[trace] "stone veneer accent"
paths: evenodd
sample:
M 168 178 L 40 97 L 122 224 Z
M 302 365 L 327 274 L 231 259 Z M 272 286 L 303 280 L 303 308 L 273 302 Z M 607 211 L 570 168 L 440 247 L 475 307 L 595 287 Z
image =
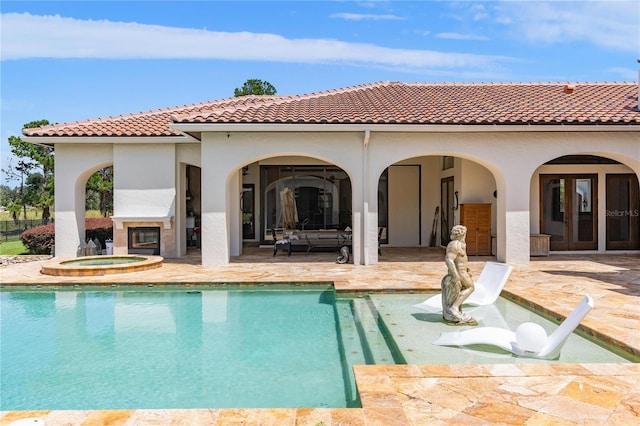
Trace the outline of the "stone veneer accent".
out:
M 176 239 L 175 232 L 175 223 L 172 219 L 170 229 L 166 229 L 163 221 L 135 222 L 123 222 L 123 226 L 121 230 L 115 225 L 113 229 L 114 251 L 113 255 L 128 255 L 128 227 L 160 227 L 160 256 L 165 257 L 177 257 L 177 248 L 175 244 Z

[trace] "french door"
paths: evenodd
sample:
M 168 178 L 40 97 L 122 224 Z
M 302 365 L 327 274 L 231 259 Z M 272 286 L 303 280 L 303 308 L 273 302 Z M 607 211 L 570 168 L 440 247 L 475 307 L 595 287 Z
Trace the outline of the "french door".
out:
M 640 192 L 637 177 L 633 174 L 607 174 L 606 179 L 606 236 L 607 234 L 606 246 L 607 250 L 640 249 Z
M 597 175 L 566 175 L 540 175 L 540 181 L 541 233 L 550 235 L 550 250 L 555 251 L 582 250 L 596 250 L 598 245 L 597 236 Z

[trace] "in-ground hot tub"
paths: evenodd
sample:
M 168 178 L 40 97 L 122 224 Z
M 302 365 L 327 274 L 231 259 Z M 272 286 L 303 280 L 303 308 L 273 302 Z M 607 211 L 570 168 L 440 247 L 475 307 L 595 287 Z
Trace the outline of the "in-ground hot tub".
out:
M 93 276 L 124 273 L 135 272 L 158 268 L 162 265 L 163 258 L 159 256 L 117 255 L 108 255 L 104 256 L 93 256 L 70 259 L 53 260 L 42 265 L 41 272 L 44 274 L 56 276 Z

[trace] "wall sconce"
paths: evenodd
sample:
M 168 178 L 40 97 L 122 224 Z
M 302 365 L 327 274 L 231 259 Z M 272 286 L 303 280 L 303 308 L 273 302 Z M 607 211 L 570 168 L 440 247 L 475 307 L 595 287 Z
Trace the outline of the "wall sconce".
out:
M 244 176 L 248 175 L 249 166 L 243 166 L 242 169 L 242 175 Z

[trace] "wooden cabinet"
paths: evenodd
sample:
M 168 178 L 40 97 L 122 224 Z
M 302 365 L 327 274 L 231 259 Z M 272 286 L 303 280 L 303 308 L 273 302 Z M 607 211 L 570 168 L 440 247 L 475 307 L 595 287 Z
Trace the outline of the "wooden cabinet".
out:
M 468 203 L 460 205 L 460 220 L 461 224 L 467 227 L 466 243 L 468 255 L 491 255 L 491 204 L 487 203 Z

